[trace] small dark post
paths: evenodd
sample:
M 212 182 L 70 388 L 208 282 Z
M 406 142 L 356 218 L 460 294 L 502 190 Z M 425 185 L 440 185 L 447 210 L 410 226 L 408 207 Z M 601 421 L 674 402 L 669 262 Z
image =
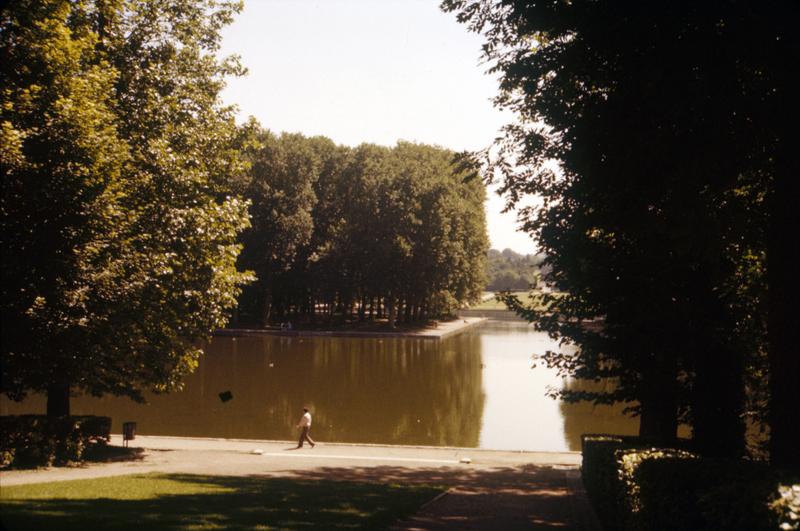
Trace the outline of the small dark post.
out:
M 136 427 L 136 422 L 124 422 L 122 427 L 123 431 L 123 446 L 126 447 L 128 446 L 128 441 L 135 439 Z

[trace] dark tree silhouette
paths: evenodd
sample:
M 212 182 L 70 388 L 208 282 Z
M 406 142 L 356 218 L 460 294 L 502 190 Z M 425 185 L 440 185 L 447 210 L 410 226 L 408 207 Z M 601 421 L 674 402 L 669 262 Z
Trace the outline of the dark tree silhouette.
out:
M 535 235 L 553 268 L 552 280 L 569 295 L 549 298 L 546 312 L 517 308 L 554 335 L 575 341 L 581 348 L 577 358 L 552 354 L 547 361 L 579 377 L 615 376 L 621 383 L 614 393 L 571 395 L 603 401 L 638 400 L 643 435 L 670 439 L 681 416 L 692 422 L 698 448 L 707 454 L 736 455 L 743 450 L 744 366 L 752 366 L 767 345 L 770 364 L 772 459 L 776 464 L 796 466 L 800 457 L 789 449 L 797 439 L 800 383 L 798 323 L 789 303 L 798 296 L 798 278 L 788 270 L 798 262 L 796 235 L 786 228 L 798 226 L 797 211 L 788 205 L 798 197 L 797 160 L 789 153 L 792 124 L 798 115 L 790 74 L 800 59 L 797 36 L 790 25 L 799 18 L 797 3 L 782 2 L 758 5 L 748 2 L 661 3 L 589 1 L 551 2 L 449 0 L 442 5 L 486 37 L 485 54 L 502 81 L 496 104 L 516 112 L 520 122 L 507 127 L 488 161 L 487 176 L 499 171 L 510 204 L 531 193 L 544 197 L 543 207 L 523 210 L 526 230 Z M 587 331 L 575 321 L 603 316 L 606 326 L 600 334 Z M 551 161 L 558 161 L 560 171 L 553 173 Z

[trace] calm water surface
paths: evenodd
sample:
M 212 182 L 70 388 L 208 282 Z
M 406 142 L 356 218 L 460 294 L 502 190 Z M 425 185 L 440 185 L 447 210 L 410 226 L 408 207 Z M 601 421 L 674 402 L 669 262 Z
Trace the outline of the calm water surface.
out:
M 72 399 L 72 414 L 96 414 L 112 416 L 114 433 L 120 433 L 122 421 L 137 421 L 139 434 L 262 439 L 295 439 L 297 431 L 293 428 L 306 404 L 314 416 L 311 436 L 321 441 L 449 446 L 551 451 L 580 450 L 580 433 L 597 432 L 636 433 L 638 423 L 621 415 L 621 408 L 568 404 L 545 397 L 547 389 L 576 384 L 558 378 L 553 371 L 540 367 L 531 370 L 531 355 L 558 348 L 555 343 L 522 322 L 491 322 L 442 341 L 412 339 L 308 338 L 270 336 L 214 339 L 195 373 L 187 378 L 184 391 L 167 395 L 147 395 L 148 404 L 137 404 L 125 398 L 107 397 L 100 399 L 81 397 Z M 1 398 L 1 414 L 44 413 L 43 397 L 31 397 L 20 405 Z M 223 403 L 218 394 L 230 390 L 234 398 Z

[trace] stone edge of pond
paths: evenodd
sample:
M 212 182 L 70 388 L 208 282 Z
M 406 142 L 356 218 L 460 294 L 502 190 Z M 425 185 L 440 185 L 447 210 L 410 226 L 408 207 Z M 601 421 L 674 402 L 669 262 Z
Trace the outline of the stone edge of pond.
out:
M 230 337 L 261 336 L 265 335 L 287 337 L 332 337 L 355 338 L 408 338 L 440 340 L 480 325 L 489 320 L 485 317 L 468 317 L 440 323 L 437 328 L 428 328 L 412 331 L 391 331 L 387 332 L 379 331 L 317 330 L 282 330 L 242 328 L 232 328 L 218 329 L 213 332 L 213 336 Z
M 549 454 L 556 455 L 560 454 L 575 455 L 580 455 L 581 451 L 573 451 L 504 449 L 451 446 L 413 445 L 405 445 L 377 443 L 342 442 L 332 441 L 320 442 L 324 446 L 365 447 L 386 448 L 460 451 L 529 454 Z M 166 439 L 178 441 L 190 441 L 232 443 L 254 443 L 277 444 L 296 444 L 296 440 L 255 439 L 212 437 L 201 437 L 166 435 L 153 435 L 137 434 L 135 440 L 148 438 L 157 439 Z M 115 433 L 111 435 L 121 438 L 121 433 Z

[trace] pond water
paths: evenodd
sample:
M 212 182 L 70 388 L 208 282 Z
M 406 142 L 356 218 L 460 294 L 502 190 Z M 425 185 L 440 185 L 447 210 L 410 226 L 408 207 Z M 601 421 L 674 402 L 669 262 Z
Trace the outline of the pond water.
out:
M 255 439 L 295 439 L 297 431 L 293 428 L 306 405 L 313 414 L 312 436 L 318 441 L 472 447 L 495 449 L 559 451 L 580 449 L 580 434 L 593 432 L 635 433 L 639 422 L 621 415 L 622 407 L 596 407 L 586 404 L 568 404 L 546 397 L 547 389 L 575 385 L 543 367 L 532 368 L 531 355 L 558 348 L 555 343 L 523 322 L 490 322 L 444 340 L 258 336 L 237 338 L 217 337 L 212 341 L 196 372 L 186 379 L 184 391 L 165 395 L 147 395 L 147 404 L 137 404 L 126 398 L 108 397 L 101 398 L 79 397 L 72 399 L 72 414 L 95 414 L 112 416 L 114 433 L 120 433 L 123 421 L 136 421 L 138 434 Z M 1 414 L 44 413 L 44 398 L 34 396 L 19 404 L 0 398 Z M 223 402 L 219 394 L 229 392 L 233 398 Z

